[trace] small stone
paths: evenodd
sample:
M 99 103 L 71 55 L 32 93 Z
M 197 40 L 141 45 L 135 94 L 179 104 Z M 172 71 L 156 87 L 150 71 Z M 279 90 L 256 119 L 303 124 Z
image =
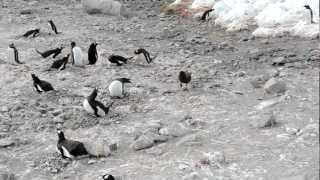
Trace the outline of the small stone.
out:
M 93 159 L 90 159 L 88 162 L 88 164 L 92 165 L 90 164 L 95 164 L 97 161 Z
M 22 15 L 32 14 L 32 10 L 28 9 L 24 9 L 26 10 L 21 10 L 20 13 Z
M 57 116 L 61 114 L 63 112 L 60 110 L 56 110 L 53 112 L 52 113 L 53 116 Z
M 276 120 L 275 116 L 273 112 L 264 112 L 260 113 L 256 115 L 251 118 L 251 125 L 256 128 L 263 128 L 274 127 L 276 124 Z
M 181 123 L 174 123 L 167 127 L 163 128 L 162 127 L 159 131 L 159 134 L 167 136 L 179 137 L 184 135 L 188 133 L 189 132 L 191 131 Z
M 1 139 L 0 142 L 0 148 L 5 148 L 15 145 L 15 142 L 13 140 L 9 139 Z
M 162 149 L 161 149 L 157 147 L 152 147 L 148 149 L 147 148 L 145 152 L 152 155 L 159 156 L 162 154 L 163 154 L 163 153 Z
M 282 66 L 286 64 L 287 62 L 285 58 L 283 57 L 276 57 L 278 58 L 274 58 L 272 61 L 272 65 L 275 66 Z
M 284 93 L 287 89 L 287 87 L 285 83 L 281 81 L 276 80 L 275 78 L 270 78 L 272 79 L 268 80 L 264 86 L 264 89 L 267 93 L 272 94 L 279 94 Z
M 265 74 L 263 75 L 257 76 L 253 78 L 250 82 L 253 87 L 255 88 L 259 88 L 263 87 L 264 84 L 270 79 L 270 75 L 269 74 Z
M 46 114 L 47 112 L 47 110 L 45 109 L 41 109 L 38 111 L 42 114 Z
M 52 174 L 57 174 L 59 171 L 59 169 L 55 168 L 51 168 L 50 171 Z
M 151 138 L 144 135 L 141 135 L 137 140 L 136 139 L 132 145 L 131 145 L 133 149 L 137 151 L 140 150 L 148 148 L 153 146 L 154 144 L 154 140 Z
M 283 95 L 282 97 L 275 98 L 263 101 L 257 105 L 256 104 L 255 109 L 260 110 L 262 110 L 269 107 L 273 106 L 277 104 L 283 100 L 284 100 L 284 99 Z

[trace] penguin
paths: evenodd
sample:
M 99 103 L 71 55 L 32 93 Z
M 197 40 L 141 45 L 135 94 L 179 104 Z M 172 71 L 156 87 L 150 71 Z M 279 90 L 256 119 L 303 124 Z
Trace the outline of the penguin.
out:
M 79 66 L 84 66 L 85 64 L 84 60 L 83 59 L 82 51 L 80 47 L 77 47 L 75 42 L 71 42 L 71 51 L 72 65 Z
M 54 89 L 50 83 L 46 81 L 42 80 L 39 79 L 35 74 L 31 74 L 31 76 L 33 80 L 33 84 L 35 88 L 35 90 L 39 93 L 50 91 L 54 90 Z
M 207 16 L 208 18 L 210 13 L 211 12 L 215 9 L 208 9 L 210 10 L 206 10 L 201 17 L 201 21 L 206 21 L 207 20 Z
M 51 27 L 51 29 L 56 33 L 54 34 L 58 34 L 61 32 L 58 32 L 56 27 L 53 21 L 54 20 L 48 20 L 48 22 Z
M 52 55 L 53 53 L 53 58 L 54 58 L 61 53 L 64 48 L 64 47 L 61 46 L 61 47 L 50 50 L 48 50 L 44 52 L 40 52 L 40 51 L 36 49 L 36 52 L 42 56 L 44 58 L 46 58 Z
M 115 180 L 115 177 L 113 175 L 109 174 L 106 174 L 102 176 L 102 179 L 105 180 Z
M 150 64 L 156 57 L 151 58 L 150 55 L 150 53 L 146 50 L 142 48 L 140 48 L 134 51 L 135 56 L 134 57 L 135 60 L 143 60 L 143 59 L 147 61 L 148 64 Z
M 24 35 L 23 33 L 23 37 L 27 37 L 26 38 L 30 36 L 31 35 L 33 35 L 33 37 L 36 37 L 38 34 L 39 36 L 40 30 L 39 28 L 36 29 L 27 31 Z
M 68 61 L 70 54 L 68 54 L 68 55 L 64 57 L 61 59 L 54 61 L 52 65 L 51 64 L 51 68 L 60 70 L 60 71 L 65 69 L 68 62 Z
M 83 143 L 78 141 L 69 140 L 65 138 L 64 133 L 61 131 L 59 131 L 57 132 L 58 136 L 57 148 L 60 153 L 64 159 L 68 158 L 73 159 L 79 156 L 86 155 L 90 155 L 86 149 Z
M 107 115 L 111 106 L 112 106 L 113 102 L 109 105 L 107 107 L 102 103 L 96 100 L 95 101 L 97 94 L 98 90 L 95 88 L 91 94 L 83 101 L 83 106 L 86 111 L 90 114 L 92 114 L 96 116 L 97 117 L 101 117 Z
M 92 65 L 96 63 L 98 59 L 98 55 L 96 47 L 98 44 L 94 42 L 93 44 L 92 42 L 88 50 L 88 60 L 90 65 Z
M 133 58 L 134 57 L 126 58 L 122 56 L 116 55 L 112 55 L 108 57 L 109 62 L 114 63 L 118 66 L 122 66 L 123 64 L 127 64 L 127 61 Z
M 131 83 L 131 80 L 127 78 L 119 78 L 115 80 L 109 85 L 109 92 L 111 97 L 123 98 L 121 97 L 123 97 L 125 93 L 124 88 L 124 84 L 127 83 Z
M 14 55 L 14 59 L 13 57 L 15 63 L 19 64 L 23 64 L 23 63 L 19 61 L 19 56 L 18 51 L 14 44 L 12 43 L 10 44 L 9 45 L 9 50 L 8 48 L 9 52 L 9 60 L 10 62 L 12 58 L 12 54 Z M 13 49 L 13 53 L 12 51 Z
M 309 5 L 304 5 L 305 8 L 310 11 L 311 20 L 311 24 L 312 24 L 316 23 L 313 21 L 313 11 Z
M 186 84 L 186 88 L 188 84 L 191 80 L 191 73 L 189 72 L 184 71 L 180 71 L 178 77 L 178 78 L 180 82 L 180 86 L 182 89 L 182 85 L 183 83 Z

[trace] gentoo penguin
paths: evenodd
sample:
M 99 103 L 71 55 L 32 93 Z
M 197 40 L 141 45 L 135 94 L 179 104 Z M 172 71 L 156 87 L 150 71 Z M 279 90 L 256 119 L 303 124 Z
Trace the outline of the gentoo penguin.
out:
M 180 71 L 178 77 L 180 82 L 180 86 L 182 89 L 182 83 L 185 83 L 187 88 L 187 84 L 191 81 L 191 74 L 190 72 Z
M 312 24 L 316 23 L 313 21 L 313 11 L 309 5 L 304 5 L 304 7 L 310 11 L 311 20 L 311 24 Z
M 124 88 L 124 84 L 127 83 L 131 83 L 131 80 L 127 78 L 119 78 L 115 80 L 109 85 L 109 92 L 111 97 L 123 98 L 121 97 L 123 97 L 125 93 Z
M 73 159 L 78 156 L 86 155 L 90 155 L 86 149 L 83 143 L 76 141 L 66 139 L 63 132 L 62 131 L 58 131 L 57 133 L 58 135 L 58 139 L 57 148 L 58 150 L 61 154 L 64 159 L 67 158 Z
M 203 21 L 206 21 L 207 20 L 207 16 L 208 18 L 210 13 L 211 12 L 215 9 L 208 9 L 210 10 L 206 10 L 201 17 L 202 22 Z
M 149 65 L 156 57 L 151 58 L 150 55 L 150 53 L 146 50 L 142 48 L 140 48 L 134 51 L 135 56 L 133 57 L 136 61 L 137 60 L 141 61 L 146 60 Z
M 23 33 L 23 37 L 27 37 L 26 38 L 30 36 L 30 35 L 34 35 L 32 36 L 35 37 L 40 33 L 40 29 L 39 28 L 37 29 L 27 31 L 24 35 Z
M 75 42 L 71 42 L 71 55 L 72 61 L 71 61 L 73 65 L 78 66 L 84 66 L 85 64 L 84 60 L 83 59 L 82 51 L 80 47 L 76 46 L 76 43 Z
M 54 34 L 58 34 L 61 32 L 58 32 L 56 27 L 53 21 L 54 20 L 49 20 L 48 22 L 51 27 L 51 29 L 56 33 Z
M 133 58 L 134 57 L 126 58 L 122 56 L 116 55 L 112 55 L 108 57 L 109 62 L 117 64 L 117 66 L 120 66 L 127 63 L 127 61 Z
M 114 176 L 110 174 L 106 174 L 102 176 L 102 179 L 105 180 L 115 180 Z
M 86 111 L 90 114 L 92 114 L 96 116 L 97 117 L 99 117 L 107 115 L 111 106 L 112 106 L 113 102 L 109 105 L 107 107 L 102 103 L 96 100 L 95 99 L 97 95 L 98 90 L 95 88 L 91 94 L 83 101 L 83 106 Z
M 98 55 L 96 47 L 98 45 L 95 41 L 93 44 L 92 42 L 88 50 L 88 60 L 90 65 L 92 65 L 96 63 L 98 59 Z
M 33 80 L 33 84 L 35 88 L 35 90 L 39 93 L 45 92 L 48 91 L 54 90 L 54 89 L 50 83 L 46 81 L 42 80 L 39 79 L 35 74 L 31 74 Z
M 13 61 L 18 64 L 23 64 L 23 63 L 19 61 L 19 56 L 18 51 L 14 44 L 12 43 L 10 44 L 9 45 L 9 50 L 8 48 L 9 52 L 9 61 L 15 60 Z M 11 56 L 14 55 L 14 57 Z M 12 51 L 13 49 L 13 53 Z
M 68 55 L 64 57 L 61 59 L 54 61 L 52 65 L 51 64 L 51 68 L 60 70 L 60 71 L 65 69 L 68 62 L 68 61 L 70 54 L 68 54 Z
M 40 51 L 36 49 L 36 52 L 42 56 L 44 58 L 46 58 L 52 55 L 53 53 L 53 58 L 54 58 L 61 53 L 64 48 L 64 47 L 61 46 L 61 47 L 50 50 L 48 50 L 44 52 L 40 52 Z

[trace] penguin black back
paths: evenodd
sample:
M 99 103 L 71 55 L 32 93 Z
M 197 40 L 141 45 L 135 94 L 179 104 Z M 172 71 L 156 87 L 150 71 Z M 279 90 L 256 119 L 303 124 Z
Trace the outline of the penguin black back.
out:
M 179 77 L 180 85 L 182 88 L 182 83 L 188 84 L 191 80 L 191 73 L 183 71 L 180 71 L 179 74 L 178 79 Z
M 51 29 L 56 33 L 54 34 L 59 34 L 59 32 L 58 32 L 56 27 L 53 21 L 54 20 L 50 20 L 48 21 L 51 27 Z
M 75 157 L 83 155 L 90 155 L 86 149 L 83 143 L 76 141 L 66 139 L 63 132 L 62 131 L 58 131 L 58 139 L 57 148 L 61 154 L 63 158 L 72 158 L 72 156 Z
M 43 80 L 40 80 L 35 74 L 31 74 L 31 76 L 33 80 L 33 84 L 37 92 L 40 93 L 48 91 L 54 90 L 54 89 L 50 83 Z
M 128 78 L 118 78 L 117 80 L 123 83 L 131 83 L 131 80 Z
M 122 56 L 116 55 L 112 55 L 108 57 L 109 62 L 117 64 L 117 66 L 119 66 L 123 65 L 124 62 L 126 64 L 128 59 L 130 58 L 126 58 Z
M 214 11 L 212 10 L 214 9 L 208 9 L 210 10 L 206 10 L 201 17 L 202 22 L 203 21 L 206 21 L 207 17 L 209 17 L 210 12 Z
M 34 35 L 32 36 L 35 37 L 40 33 L 40 29 L 39 28 L 37 29 L 27 31 L 24 35 L 23 33 L 23 37 L 29 37 L 30 35 Z
M 316 23 L 313 21 L 313 11 L 309 5 L 304 5 L 305 8 L 310 11 L 311 20 L 311 24 L 312 24 Z
M 19 64 L 23 64 L 23 63 L 19 61 L 19 58 L 18 51 L 14 44 L 12 43 L 8 46 L 13 49 L 14 53 L 14 58 L 15 62 Z
M 99 110 L 102 110 L 106 116 L 106 114 L 108 114 L 110 108 L 113 104 L 113 102 L 109 105 L 107 107 L 102 103 L 101 102 L 96 100 L 98 90 L 95 88 L 91 94 L 86 98 L 88 99 L 84 101 L 84 107 L 89 113 L 91 108 L 94 111 L 90 113 L 93 113 L 96 117 L 100 117 Z M 89 106 L 91 107 L 88 107 Z
M 52 55 L 53 53 L 53 58 L 54 58 L 61 53 L 64 47 L 58 47 L 60 48 L 51 49 L 53 50 L 48 50 L 44 52 L 40 52 L 40 51 L 36 49 L 36 52 L 42 56 L 44 58 L 46 58 Z
M 61 59 L 54 61 L 52 65 L 51 64 L 51 68 L 57 69 L 59 70 L 63 70 L 65 69 L 68 62 L 68 61 L 70 54 L 68 54 L 68 55 L 64 57 Z
M 114 176 L 110 174 L 106 174 L 102 176 L 102 179 L 105 180 L 115 180 Z
M 94 42 L 94 43 L 91 44 L 88 51 L 88 60 L 90 65 L 92 65 L 96 63 L 98 59 L 98 55 L 96 47 L 98 44 Z

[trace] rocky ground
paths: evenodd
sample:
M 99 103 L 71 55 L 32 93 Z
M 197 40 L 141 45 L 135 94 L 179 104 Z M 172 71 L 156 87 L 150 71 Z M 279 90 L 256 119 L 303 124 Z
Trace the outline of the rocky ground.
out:
M 246 179 L 251 180 L 298 179 L 319 180 L 319 64 L 320 60 L 319 39 L 309 39 L 294 37 L 280 37 L 264 39 L 251 37 L 249 29 L 239 32 L 226 32 L 210 23 L 201 23 L 193 19 L 185 19 L 172 15 L 161 14 L 160 8 L 164 1 L 153 2 L 144 0 L 124 2 L 136 15 L 130 18 L 113 17 L 99 14 L 89 15 L 83 11 L 80 3 L 76 1 L 50 1 L 2 0 L 0 10 L 0 68 L 1 74 L 0 129 L 0 179 L 13 174 L 18 180 L 77 179 L 89 180 L 100 179 L 102 174 L 109 173 L 114 174 L 118 179 L 131 180 L 189 179 L 216 180 L 220 179 L 233 180 Z M 68 47 L 72 39 L 86 52 L 92 41 L 98 41 L 99 59 L 97 65 L 80 68 L 69 66 L 63 71 L 46 71 L 54 59 L 41 59 L 34 49 L 46 50 L 63 44 Z M 90 143 L 101 142 L 107 145 L 116 143 L 119 147 L 107 157 L 91 159 L 87 158 L 71 161 L 62 159 L 56 151 L 56 127 L 63 128 L 67 137 Z M 98 99 L 105 103 L 116 102 L 106 118 L 96 118 L 89 115 L 82 109 L 82 102 L 95 86 L 100 89 Z M 110 65 L 106 58 L 113 53 L 130 57 L 137 47 L 144 47 L 157 57 L 153 63 L 133 62 L 121 67 Z M 107 87 L 112 80 L 119 77 L 130 77 L 133 83 L 126 88 L 130 96 L 121 99 L 110 99 Z M 39 94 L 33 90 L 30 73 L 36 73 L 40 78 L 51 82 L 57 91 L 43 94 Z M 7 47 L 10 42 L 15 42 L 24 65 L 12 65 L 7 62 Z M 192 71 L 192 81 L 188 90 L 182 90 L 179 86 L 177 76 L 180 70 Z M 41 36 L 34 38 L 19 38 L 25 31 L 37 27 L 41 28 Z M 54 35 L 47 24 L 47 19 L 53 19 L 62 34 Z

